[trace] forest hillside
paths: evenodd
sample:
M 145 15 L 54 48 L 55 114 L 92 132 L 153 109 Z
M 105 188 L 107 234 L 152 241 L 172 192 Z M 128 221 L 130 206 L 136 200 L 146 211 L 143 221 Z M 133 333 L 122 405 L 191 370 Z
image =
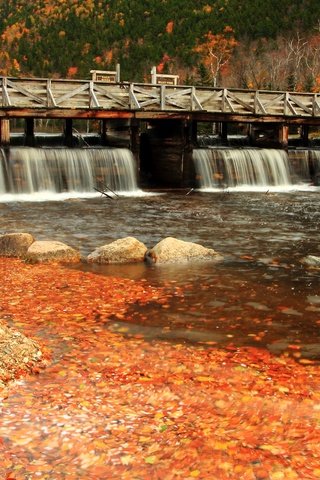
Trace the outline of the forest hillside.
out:
M 24 76 L 66 78 L 90 78 L 90 70 L 114 70 L 118 62 L 121 67 L 121 80 L 138 81 L 151 81 L 150 72 L 153 65 L 157 66 L 159 72 L 178 74 L 180 84 L 200 84 L 247 88 L 306 90 L 318 91 L 320 86 L 320 0 L 192 0 L 32 0 L 0 0 L 0 74 L 7 76 Z

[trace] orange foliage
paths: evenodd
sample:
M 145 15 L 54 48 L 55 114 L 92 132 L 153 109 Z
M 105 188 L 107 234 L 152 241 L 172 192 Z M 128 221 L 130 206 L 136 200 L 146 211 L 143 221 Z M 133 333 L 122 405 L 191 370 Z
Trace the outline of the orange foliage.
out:
M 104 59 L 107 63 L 111 63 L 113 58 L 113 53 L 112 49 L 109 50 L 104 52 Z
M 162 73 L 163 72 L 166 65 L 170 60 L 170 57 L 166 54 L 164 54 L 162 60 L 157 66 L 157 71 L 158 73 Z
M 74 77 L 77 73 L 78 71 L 78 67 L 74 66 L 70 67 L 69 66 L 67 77 L 68 75 L 68 78 Z
M 174 22 L 173 21 L 169 21 L 167 24 L 166 28 L 166 32 L 169 34 L 171 34 L 173 31 L 174 26 Z
M 7 44 L 12 45 L 13 43 L 17 43 L 18 39 L 19 41 L 23 35 L 29 32 L 29 30 L 22 24 L 16 23 L 7 27 L 4 31 L 1 36 L 1 40 Z
M 312 89 L 312 93 L 313 92 L 315 93 L 320 92 L 320 76 L 317 76 L 315 80 L 315 83 Z
M 230 59 L 234 49 L 238 44 L 234 37 L 232 27 L 226 26 L 223 32 L 224 33 L 214 34 L 210 31 L 205 35 L 205 41 L 195 47 L 195 51 L 201 55 L 204 64 L 210 72 L 215 85 L 217 77 L 222 68 L 226 66 Z
M 208 13 L 207 14 L 211 13 L 212 9 L 212 6 L 211 6 L 207 4 L 207 6 L 206 4 L 203 8 L 204 13 Z
M 314 35 L 310 38 L 308 43 L 311 48 L 319 48 L 320 44 L 320 34 L 315 34 L 317 35 Z
M 11 58 L 8 53 L 7 51 L 0 51 L 0 74 L 5 76 L 10 75 L 16 75 L 20 70 L 20 65 L 17 59 L 15 58 Z

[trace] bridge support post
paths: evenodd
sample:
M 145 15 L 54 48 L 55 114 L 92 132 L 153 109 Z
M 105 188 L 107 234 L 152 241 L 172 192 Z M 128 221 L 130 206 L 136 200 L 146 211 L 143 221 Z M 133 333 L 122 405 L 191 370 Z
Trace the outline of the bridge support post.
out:
M 195 186 L 195 173 L 192 156 L 193 144 L 192 139 L 194 135 L 193 122 L 185 120 L 155 120 L 149 125 L 149 129 L 143 135 L 141 149 L 141 162 L 142 168 L 141 174 L 146 178 L 149 183 L 166 188 L 177 188 Z
M 68 118 L 65 120 L 64 137 L 64 142 L 65 146 L 69 147 L 73 147 L 74 146 L 73 131 L 73 120 L 72 118 Z
M 301 125 L 301 138 L 302 146 L 303 146 L 307 147 L 309 144 L 309 125 Z
M 34 147 L 35 145 L 34 126 L 34 118 L 26 118 L 25 120 L 24 139 L 24 145 L 30 147 Z
M 194 164 L 193 159 L 193 149 L 196 144 L 197 146 L 197 122 L 187 121 L 186 120 L 183 135 L 183 149 L 182 172 L 182 187 L 194 187 L 196 182 L 196 173 Z
M 100 133 L 101 143 L 103 146 L 107 145 L 107 123 L 106 119 L 102 119 L 100 123 Z
M 289 127 L 287 125 L 283 125 L 283 124 L 279 126 L 279 128 L 278 133 L 279 131 L 278 137 L 279 143 L 282 148 L 287 148 L 288 146 L 289 131 Z
M 130 143 L 129 147 L 131 151 L 135 158 L 138 171 L 140 168 L 140 122 L 134 119 L 130 121 Z
M 10 121 L 7 119 L 0 119 L 0 146 L 6 146 L 10 145 Z
M 228 142 L 228 123 L 226 122 L 222 122 L 221 124 L 220 135 L 223 143 L 227 144 Z

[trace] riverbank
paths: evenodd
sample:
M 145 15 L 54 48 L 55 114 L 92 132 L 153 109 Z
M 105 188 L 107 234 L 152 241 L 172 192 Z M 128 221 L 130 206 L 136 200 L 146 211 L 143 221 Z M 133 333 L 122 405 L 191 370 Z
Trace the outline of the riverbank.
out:
M 314 362 L 297 363 L 286 355 L 276 357 L 264 349 L 237 346 L 236 339 L 224 350 L 211 343 L 186 344 L 178 341 L 146 340 L 138 334 L 129 337 L 125 324 L 130 321 L 127 307 L 152 302 L 165 311 L 172 296 L 179 297 L 182 305 L 185 301 L 184 292 L 169 281 L 161 288 L 155 288 L 146 281 L 101 276 L 56 265 L 27 265 L 18 260 L 0 259 L 0 274 L 4 280 L 0 285 L 2 319 L 50 353 L 50 360 L 45 369 L 10 384 L 5 398 L 1 401 L 0 450 L 0 476 L 11 480 L 39 479 L 52 480 L 159 479 L 164 480 L 209 479 L 280 480 L 320 478 L 320 411 L 319 366 Z M 109 327 L 116 319 L 120 325 L 116 334 Z

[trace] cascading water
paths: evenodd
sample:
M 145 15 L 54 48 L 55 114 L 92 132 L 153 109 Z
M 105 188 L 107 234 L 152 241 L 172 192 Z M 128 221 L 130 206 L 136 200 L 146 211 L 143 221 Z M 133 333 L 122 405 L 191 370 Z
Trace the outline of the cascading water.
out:
M 95 188 L 120 193 L 134 193 L 138 192 L 134 157 L 129 149 L 121 148 L 114 149 L 98 148 L 77 148 L 73 149 L 59 148 L 39 148 L 13 147 L 6 151 L 1 150 L 0 179 L 0 200 L 38 199 L 50 197 L 69 196 L 86 196 L 94 195 Z
M 269 149 L 243 148 L 239 149 L 217 148 L 210 149 L 197 149 L 192 153 L 199 182 L 200 189 L 218 189 L 225 188 L 239 190 L 263 190 L 267 188 L 285 190 L 295 188 L 299 185 L 301 189 L 311 182 L 309 168 L 309 155 L 302 156 L 303 161 L 301 163 L 301 151 L 297 168 L 290 159 L 287 152 L 283 150 Z
M 319 186 L 320 184 L 320 150 L 311 150 L 310 153 L 310 161 L 312 178 L 314 183 Z
M 3 168 L 6 162 L 6 160 L 5 153 L 3 149 L 0 149 L 0 193 L 5 191 L 5 183 L 4 178 L 5 180 Z

